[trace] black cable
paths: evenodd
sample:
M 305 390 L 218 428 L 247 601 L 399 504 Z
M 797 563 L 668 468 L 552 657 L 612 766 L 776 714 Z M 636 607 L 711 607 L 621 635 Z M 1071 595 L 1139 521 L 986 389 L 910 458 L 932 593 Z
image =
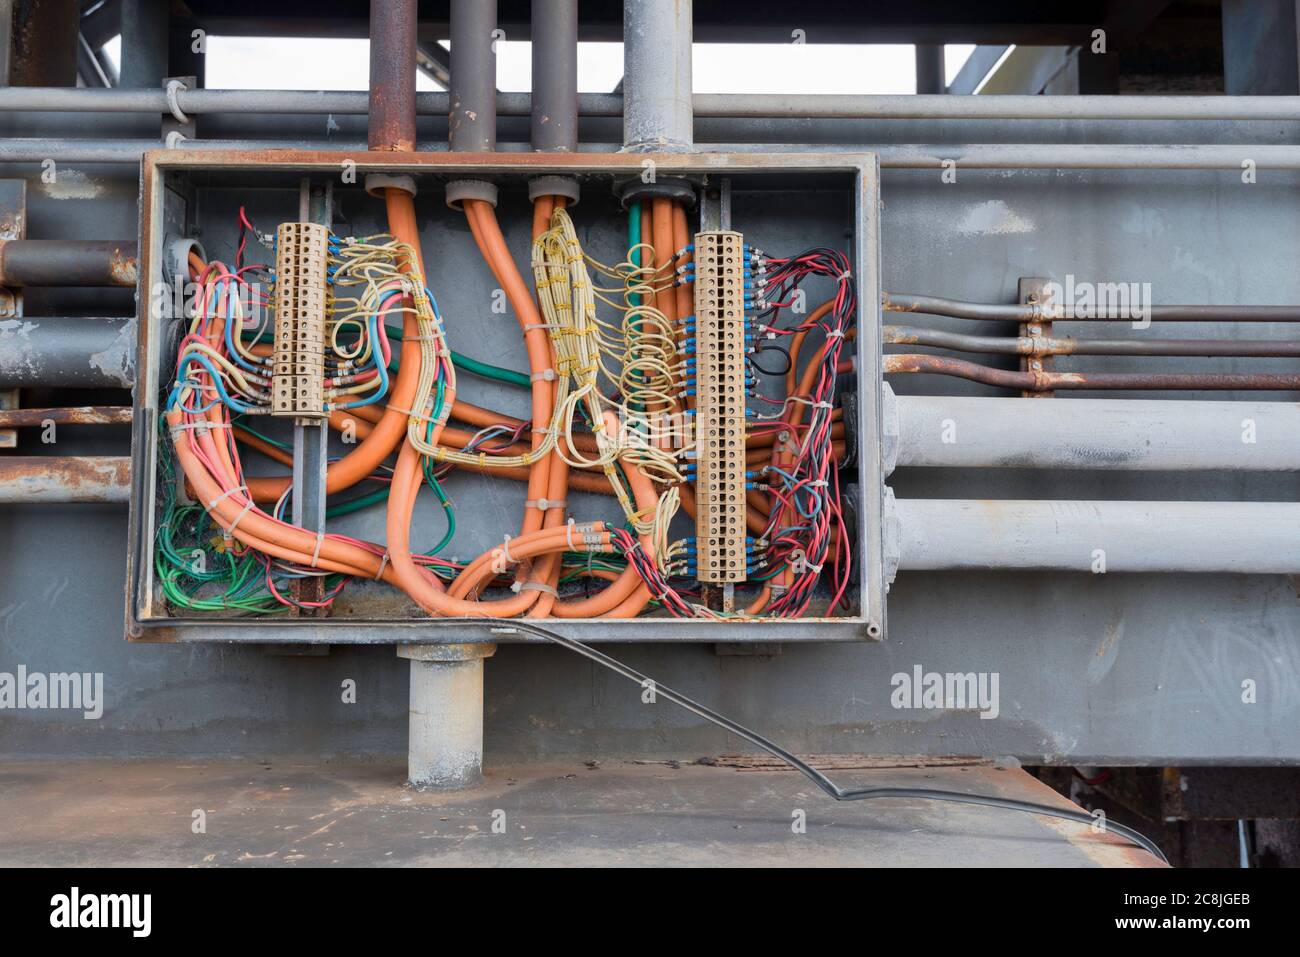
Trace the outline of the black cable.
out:
M 786 375 L 792 367 L 792 361 L 788 350 L 783 347 L 775 345 L 768 345 L 757 349 L 747 357 L 748 364 L 762 374 L 773 377 Z M 783 356 L 785 364 L 783 369 L 775 370 L 770 370 L 761 365 L 757 360 L 758 356 L 767 352 L 775 352 Z
M 851 801 L 884 798 L 920 799 L 999 808 L 1059 818 L 1093 826 L 1097 821 L 1088 813 L 1025 801 L 936 789 L 897 787 L 840 788 L 824 774 L 774 742 L 654 680 L 617 660 L 580 642 L 563 636 L 525 620 L 501 620 L 501 625 L 544 638 L 603 666 L 640 685 L 650 682 L 655 693 L 777 757 L 808 778 L 835 801 Z M 1154 855 L 1164 864 L 1169 862 L 1159 847 L 1139 831 L 1120 823 L 1107 820 L 1103 830 L 1117 834 Z

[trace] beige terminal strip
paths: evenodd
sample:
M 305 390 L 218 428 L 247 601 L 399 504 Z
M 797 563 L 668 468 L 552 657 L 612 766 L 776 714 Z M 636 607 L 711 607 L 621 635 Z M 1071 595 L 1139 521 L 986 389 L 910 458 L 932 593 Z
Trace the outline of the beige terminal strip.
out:
M 696 517 L 697 577 L 700 582 L 723 584 L 746 580 L 745 463 L 745 383 L 743 234 L 729 231 L 707 231 L 694 235 L 695 282 L 696 380 L 697 513 Z
M 326 300 L 326 277 L 329 230 L 323 225 L 301 222 L 282 223 L 277 230 L 276 268 L 274 294 L 275 322 L 272 399 L 272 415 L 325 418 L 328 414 L 324 402 L 324 368 Z

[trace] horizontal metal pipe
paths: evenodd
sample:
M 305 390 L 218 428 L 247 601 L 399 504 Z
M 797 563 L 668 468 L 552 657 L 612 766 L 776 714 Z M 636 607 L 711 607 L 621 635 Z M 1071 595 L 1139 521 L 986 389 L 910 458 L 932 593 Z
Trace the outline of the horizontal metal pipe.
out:
M 886 386 L 884 409 L 886 435 L 895 437 L 885 443 L 887 472 L 897 467 L 1024 468 L 1076 470 L 1259 471 L 1300 471 L 1300 404 L 1291 402 L 1234 402 L 1185 400 L 1095 399 L 1033 401 L 1020 398 L 949 396 L 897 396 Z
M 369 94 L 363 91 L 224 90 L 198 89 L 177 92 L 177 103 L 185 114 L 364 115 L 368 113 Z M 0 112 L 30 112 L 171 113 L 164 89 L 31 88 L 11 88 L 0 89 Z M 578 106 L 580 113 L 587 116 L 617 117 L 622 115 L 622 96 L 617 94 L 579 93 Z M 447 116 L 451 97 L 445 90 L 416 93 L 416 110 L 418 115 Z M 498 115 L 529 116 L 531 112 L 531 94 L 500 92 L 495 95 Z
M 125 503 L 128 499 L 130 484 L 130 458 L 124 457 L 0 456 L 0 504 L 69 503 Z
M 886 374 L 923 373 L 951 376 L 1002 388 L 1030 391 L 1075 390 L 1135 390 L 1198 391 L 1202 390 L 1283 391 L 1300 390 L 1300 374 L 1248 373 L 1139 373 L 1019 371 L 996 369 L 966 360 L 934 355 L 910 354 L 891 354 L 883 357 L 883 370 Z
M 1096 573 L 1159 572 L 1290 574 L 1300 573 L 1300 503 L 1230 502 L 1172 502 L 900 499 L 890 506 L 898 526 L 898 570 L 981 569 L 1065 570 Z
M 42 286 L 135 287 L 137 279 L 137 243 L 133 240 L 83 240 L 61 239 L 37 240 L 15 239 L 0 242 L 0 286 L 32 287 Z
M 1300 147 L 1284 145 L 1152 145 L 1030 144 L 957 146 L 919 145 L 818 144 L 818 152 L 875 152 L 883 169 L 939 169 L 951 161 L 966 169 L 997 169 L 1240 170 L 1247 159 L 1260 170 L 1300 170 Z M 165 141 L 148 139 L 28 138 L 0 139 L 0 162 L 38 163 L 47 160 L 87 163 L 138 163 L 143 152 L 168 147 Z M 366 150 L 365 140 L 249 140 L 193 139 L 178 141 L 175 148 L 213 150 L 258 150 L 293 149 L 348 154 Z M 807 152 L 808 144 L 800 143 L 696 143 L 698 149 L 724 153 Z M 579 152 L 604 153 L 620 151 L 621 143 L 579 143 Z M 498 152 L 523 152 L 531 149 L 527 142 L 497 142 Z M 445 142 L 430 141 L 417 144 L 418 152 L 446 151 Z
M 40 386 L 74 388 L 130 388 L 134 382 L 136 344 L 136 320 L 123 318 L 81 318 L 20 317 L 0 320 L 0 388 L 11 388 Z
M 975 97 L 933 95 L 714 94 L 696 94 L 692 96 L 693 112 L 698 117 L 857 119 L 946 119 L 979 120 L 1035 119 L 1222 120 L 1229 121 L 1300 120 L 1300 96 L 1052 96 L 1006 95 Z M 197 89 L 177 92 L 177 102 L 184 113 L 282 113 L 360 115 L 367 113 L 367 93 L 344 91 L 240 90 Z M 165 90 L 85 89 L 51 87 L 10 88 L 0 91 L 0 112 L 68 112 L 169 113 Z M 621 116 L 624 98 L 617 94 L 582 94 L 578 103 L 581 113 L 588 116 Z M 531 97 L 526 93 L 497 93 L 497 113 L 506 116 L 530 115 Z M 447 115 L 448 93 L 427 91 L 417 97 L 417 111 L 424 115 Z
M 72 407 L 0 409 L 0 428 L 13 428 L 43 426 L 49 423 L 83 425 L 130 425 L 133 419 L 133 410 L 128 406 L 78 406 Z
M 1111 309 L 1100 315 L 1065 315 L 1062 310 L 1051 305 L 1038 305 L 971 302 L 918 294 L 885 292 L 883 296 L 883 307 L 887 312 L 915 313 L 984 321 L 1004 321 L 1022 323 L 1037 321 L 1135 321 L 1141 317 Z M 1143 312 L 1154 322 L 1300 322 L 1300 305 L 1252 305 L 1149 305 Z
M 1083 355 L 1217 357 L 1283 357 L 1300 356 L 1300 340 L 1176 339 L 1100 339 L 1065 337 L 987 337 L 907 326 L 885 325 L 882 330 L 885 344 L 926 346 L 973 353 L 1038 356 Z
M 693 101 L 696 116 L 745 118 L 786 117 L 833 119 L 1093 119 L 1176 120 L 1300 120 L 1300 96 L 1207 96 L 1005 95 L 973 96 L 927 95 L 779 94 L 694 94 Z

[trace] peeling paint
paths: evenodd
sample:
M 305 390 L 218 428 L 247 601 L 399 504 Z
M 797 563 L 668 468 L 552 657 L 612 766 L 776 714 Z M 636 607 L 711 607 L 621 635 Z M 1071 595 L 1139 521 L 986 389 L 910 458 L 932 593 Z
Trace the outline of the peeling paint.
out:
M 981 236 L 1014 234 L 1034 232 L 1037 228 L 1033 222 L 1012 210 L 1002 200 L 990 200 L 970 209 L 964 218 L 955 227 L 960 234 Z
M 41 183 L 40 187 L 47 197 L 57 200 L 87 200 L 99 198 L 105 189 L 102 181 L 88 176 L 80 170 L 60 168 L 53 183 Z
M 134 356 L 136 341 L 136 320 L 132 319 L 122 326 L 112 345 L 107 349 L 90 355 L 89 360 L 90 367 L 119 382 L 125 387 L 131 387 L 134 379 Z

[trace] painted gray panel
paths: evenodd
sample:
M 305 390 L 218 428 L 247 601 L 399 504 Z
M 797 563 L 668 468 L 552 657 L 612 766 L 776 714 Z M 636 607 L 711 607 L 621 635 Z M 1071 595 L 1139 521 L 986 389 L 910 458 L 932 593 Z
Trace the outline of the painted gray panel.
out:
M 1086 763 L 1298 761 L 1300 599 L 1293 581 L 1280 577 L 998 575 L 944 573 L 901 575 L 890 597 L 890 640 L 882 645 L 786 647 L 778 657 L 717 656 L 710 646 L 619 649 L 634 666 L 802 750 L 997 755 Z M 321 658 L 268 657 L 254 648 L 129 646 L 121 640 L 124 516 L 99 507 L 42 508 L 0 510 L 0 546 L 12 559 L 0 586 L 0 669 L 104 671 L 110 702 L 102 720 L 93 722 L 65 713 L 0 711 L 2 754 L 397 753 L 404 751 L 406 670 L 390 649 L 349 649 Z M 1159 302 L 1296 302 L 1300 289 L 1293 263 L 1298 236 L 1296 176 L 1269 173 L 1249 187 L 1232 174 L 960 173 L 958 184 L 940 185 L 936 173 L 885 173 L 884 265 L 886 288 L 1010 302 L 1021 274 L 1149 281 Z M 739 746 L 670 705 L 642 706 L 632 686 L 554 648 L 503 646 L 487 666 L 487 761 L 495 754 L 671 754 L 686 758 Z M 1296 476 L 911 470 L 890 480 L 899 496 L 1296 500 Z M 999 672 L 1001 717 L 892 709 L 889 677 L 919 664 L 926 670 Z M 789 249 L 802 238 L 841 242 L 847 222 L 807 197 L 740 197 L 736 223 L 770 251 Z M 472 256 L 467 231 L 438 215 L 425 217 L 427 250 L 464 283 L 440 293 L 453 335 L 467 316 L 481 315 L 490 282 Z M 522 363 L 522 352 L 509 324 L 475 329 L 475 347 L 485 358 Z M 979 387 L 893 377 L 896 390 L 990 394 Z M 607 254 L 617 224 L 603 221 L 587 229 Z M 98 216 L 127 217 L 126 195 L 95 205 Z M 1235 360 L 1213 365 L 1224 371 L 1287 366 L 1267 361 Z M 348 676 L 358 681 L 359 703 L 341 705 L 338 684 Z M 512 216 L 507 235 L 521 256 L 527 225 Z M 1079 360 L 1064 367 L 1131 368 L 1126 360 Z M 70 235 L 74 217 L 54 215 L 47 235 Z M 354 228 L 373 221 L 373 211 L 344 206 Z M 1210 368 L 1204 361 L 1147 360 L 1163 368 Z M 1241 681 L 1257 682 L 1258 704 L 1241 703 Z M 515 507 L 522 489 L 484 491 Z M 416 538 L 437 531 L 431 516 L 417 526 Z M 469 479 L 452 493 L 469 495 Z M 964 331 L 993 331 L 967 322 Z

